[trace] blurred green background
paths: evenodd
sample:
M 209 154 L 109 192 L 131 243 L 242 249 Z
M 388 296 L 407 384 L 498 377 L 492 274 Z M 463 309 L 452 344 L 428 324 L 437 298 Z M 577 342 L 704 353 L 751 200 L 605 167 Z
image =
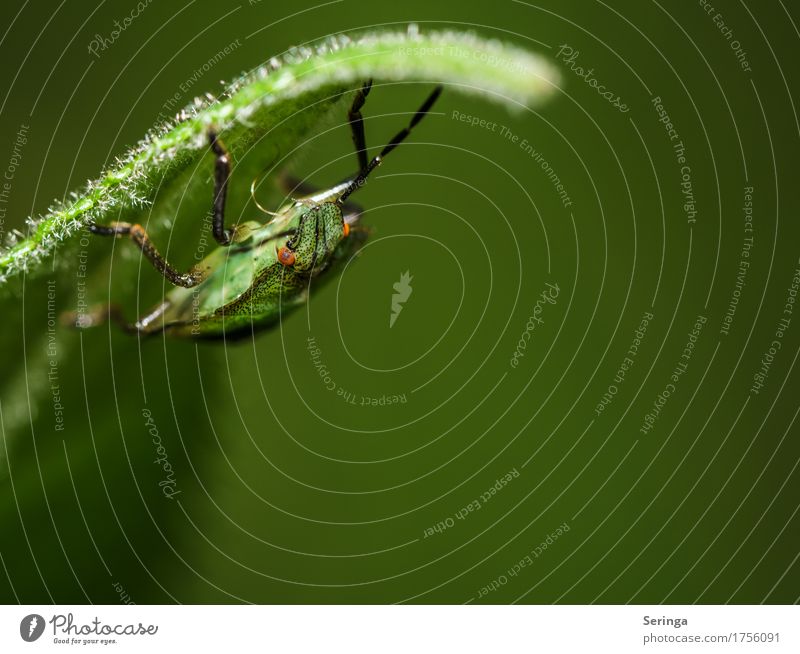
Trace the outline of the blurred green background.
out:
M 798 601 L 798 358 L 800 316 L 785 308 L 799 263 L 797 169 L 797 9 L 788 3 L 734 4 L 633 2 L 438 2 L 219 3 L 198 1 L 149 4 L 105 50 L 90 54 L 89 45 L 137 8 L 134 2 L 38 4 L 6 2 L 2 56 L 0 169 L 15 163 L 0 230 L 4 236 L 98 173 L 147 132 L 177 93 L 182 104 L 295 45 L 333 33 L 419 24 L 421 30 L 451 27 L 517 43 L 552 59 L 562 71 L 562 87 L 549 104 L 519 114 L 447 90 L 432 114 L 358 195 L 374 234 L 362 256 L 273 332 L 228 346 L 154 339 L 141 342 L 107 327 L 80 334 L 53 325 L 55 316 L 77 304 L 80 245 L 74 242 L 36 274 L 14 280 L 1 304 L 0 599 L 7 603 L 210 603 L 513 602 L 536 603 L 793 603 Z M 86 245 L 91 301 L 121 300 L 131 318 L 160 300 L 165 282 L 125 242 Z M 376 86 L 365 109 L 369 144 L 385 144 L 429 91 L 430 84 Z M 343 112 L 335 130 L 308 141 L 294 170 L 329 185 L 350 172 L 355 159 Z M 177 264 L 191 263 L 202 216 L 182 203 L 170 225 L 154 226 L 153 237 Z M 233 177 L 229 217 L 258 216 L 248 197 L 249 182 Z M 409 270 L 413 291 L 390 329 L 393 286 Z M 173 498 L 165 497 L 153 428 L 173 470 Z M 775 340 L 779 342 L 760 390 L 753 381 Z M 644 314 L 652 314 L 635 356 L 628 355 Z M 678 138 L 671 138 L 652 100 L 659 97 Z M 601 97 L 597 84 L 619 98 L 626 111 Z M 553 303 L 540 300 L 549 283 L 559 288 Z M 203 65 L 233 43 L 232 52 L 204 70 Z M 747 187 L 752 187 L 752 220 L 745 221 Z M 461 113 L 487 121 L 484 127 L 457 120 Z M 700 315 L 706 321 L 695 340 L 689 336 Z M 405 401 L 381 406 L 379 398 L 397 395 Z

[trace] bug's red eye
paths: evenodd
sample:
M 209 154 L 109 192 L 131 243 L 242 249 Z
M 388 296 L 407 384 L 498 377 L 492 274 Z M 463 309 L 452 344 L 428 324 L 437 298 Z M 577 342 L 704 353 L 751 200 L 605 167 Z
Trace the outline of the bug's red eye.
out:
M 295 254 L 288 248 L 284 246 L 279 249 L 278 254 L 278 258 L 279 262 L 285 266 L 292 266 L 295 262 Z
M 350 232 L 350 226 L 346 221 L 343 225 L 343 233 L 344 237 L 348 236 Z

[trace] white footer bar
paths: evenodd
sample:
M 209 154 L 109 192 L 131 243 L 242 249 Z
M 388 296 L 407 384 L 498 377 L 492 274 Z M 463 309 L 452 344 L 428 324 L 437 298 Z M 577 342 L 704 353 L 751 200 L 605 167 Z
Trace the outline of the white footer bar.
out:
M 794 606 L 293 606 L 6 606 L 0 607 L 0 652 L 96 651 L 131 652 L 258 652 L 348 654 L 416 654 L 428 652 L 589 652 L 593 653 L 662 652 L 800 652 L 800 607 Z

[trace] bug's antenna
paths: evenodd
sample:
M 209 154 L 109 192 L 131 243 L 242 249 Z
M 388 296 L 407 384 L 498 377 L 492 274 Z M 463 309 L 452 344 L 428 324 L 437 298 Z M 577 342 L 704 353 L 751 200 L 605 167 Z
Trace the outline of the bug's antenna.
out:
M 379 154 L 372 159 L 347 186 L 337 200 L 337 204 L 342 204 L 351 194 L 364 185 L 370 173 L 381 163 L 383 158 L 390 153 L 393 149 L 407 138 L 413 129 L 429 111 L 443 90 L 443 85 L 438 85 L 416 112 L 407 126 L 395 135 Z
M 275 217 L 279 213 L 268 210 L 261 205 L 256 198 L 255 193 L 255 188 L 257 185 L 274 162 L 274 160 L 258 174 L 252 181 L 250 187 L 251 198 L 259 210 L 266 214 Z

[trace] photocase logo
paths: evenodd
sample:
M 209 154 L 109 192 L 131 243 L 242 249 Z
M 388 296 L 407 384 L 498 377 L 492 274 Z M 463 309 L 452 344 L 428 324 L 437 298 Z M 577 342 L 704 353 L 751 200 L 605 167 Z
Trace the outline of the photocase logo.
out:
M 390 320 L 389 324 L 391 329 L 403 308 L 403 304 L 408 300 L 413 290 L 410 283 L 413 278 L 408 270 L 404 273 L 402 273 L 399 281 L 393 284 L 393 288 L 395 292 L 392 297 Z
M 43 617 L 37 614 L 31 614 L 22 619 L 20 626 L 20 634 L 23 640 L 27 642 L 34 642 L 43 634 L 45 627 L 45 622 Z

